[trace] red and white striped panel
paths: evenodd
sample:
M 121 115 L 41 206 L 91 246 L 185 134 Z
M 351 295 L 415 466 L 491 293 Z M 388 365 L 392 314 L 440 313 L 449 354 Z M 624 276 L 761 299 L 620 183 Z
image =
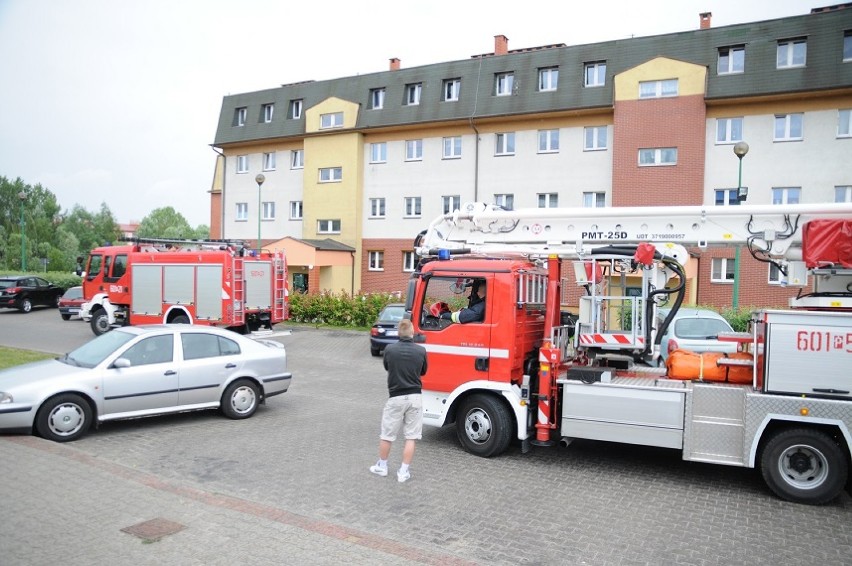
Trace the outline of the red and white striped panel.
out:
M 632 334 L 620 333 L 586 333 L 579 336 L 579 341 L 581 345 L 629 345 L 634 344 Z M 644 337 L 638 336 L 636 339 L 638 344 L 644 344 Z

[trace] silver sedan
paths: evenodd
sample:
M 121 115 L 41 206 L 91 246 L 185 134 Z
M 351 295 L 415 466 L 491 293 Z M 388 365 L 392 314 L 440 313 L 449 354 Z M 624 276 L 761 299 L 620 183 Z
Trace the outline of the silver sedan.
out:
M 219 408 L 230 419 L 250 418 L 267 397 L 287 392 L 292 376 L 287 370 L 286 352 L 282 344 L 269 340 L 256 340 L 230 331 L 208 326 L 178 325 L 149 325 L 120 328 L 105 334 L 58 358 L 26 364 L 0 371 L 0 431 L 36 434 L 58 442 L 72 441 L 84 435 L 90 427 L 106 421 L 196 410 Z

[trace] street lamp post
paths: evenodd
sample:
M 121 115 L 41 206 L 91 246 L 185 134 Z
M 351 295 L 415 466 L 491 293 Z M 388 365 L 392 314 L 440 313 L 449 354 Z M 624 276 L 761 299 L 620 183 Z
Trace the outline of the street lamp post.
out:
M 27 270 L 26 257 L 26 243 L 25 226 L 24 205 L 26 198 L 26 193 L 22 191 L 17 194 L 21 202 L 21 213 L 20 217 L 21 233 L 21 270 L 25 272 Z
M 258 225 L 257 248 L 257 253 L 259 257 L 261 247 L 261 220 L 262 216 L 261 203 L 261 189 L 262 185 L 265 181 L 265 177 L 262 173 L 254 177 L 258 187 Z
M 739 161 L 739 169 L 737 191 L 738 203 L 746 200 L 747 192 L 742 185 L 742 163 L 743 157 L 750 151 L 747 142 L 741 141 L 734 145 L 733 150 Z M 738 244 L 735 249 L 734 272 L 734 281 L 732 295 L 732 306 L 735 310 L 738 306 L 739 300 L 740 259 L 740 247 Z

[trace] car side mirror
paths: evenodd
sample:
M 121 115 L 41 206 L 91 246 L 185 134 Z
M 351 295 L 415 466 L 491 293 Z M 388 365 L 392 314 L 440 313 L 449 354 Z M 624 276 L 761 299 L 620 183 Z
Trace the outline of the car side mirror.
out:
M 113 364 L 114 369 L 115 368 L 127 368 L 132 366 L 131 361 L 126 358 L 117 358 Z

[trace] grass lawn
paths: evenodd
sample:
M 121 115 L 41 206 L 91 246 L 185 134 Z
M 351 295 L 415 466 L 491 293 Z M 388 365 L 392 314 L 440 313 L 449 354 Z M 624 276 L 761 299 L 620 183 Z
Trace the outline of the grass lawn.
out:
M 49 354 L 41 352 L 11 348 L 0 346 L 0 369 L 2 369 L 44 359 L 48 359 L 56 357 L 54 354 Z

